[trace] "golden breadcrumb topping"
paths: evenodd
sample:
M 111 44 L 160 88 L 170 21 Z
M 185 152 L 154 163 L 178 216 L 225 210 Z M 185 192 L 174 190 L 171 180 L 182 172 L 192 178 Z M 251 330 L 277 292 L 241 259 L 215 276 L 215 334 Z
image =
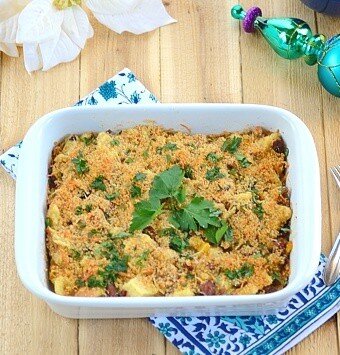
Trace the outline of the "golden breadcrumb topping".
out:
M 291 212 L 288 190 L 285 186 L 287 163 L 287 150 L 280 133 L 257 128 L 244 132 L 224 133 L 216 136 L 170 131 L 151 124 L 116 132 L 89 133 L 69 136 L 54 148 L 49 173 L 48 207 L 46 221 L 46 239 L 50 259 L 49 276 L 57 294 L 72 296 L 174 296 L 240 294 L 258 294 L 276 291 L 286 286 L 289 275 L 289 260 L 292 244 L 289 240 Z

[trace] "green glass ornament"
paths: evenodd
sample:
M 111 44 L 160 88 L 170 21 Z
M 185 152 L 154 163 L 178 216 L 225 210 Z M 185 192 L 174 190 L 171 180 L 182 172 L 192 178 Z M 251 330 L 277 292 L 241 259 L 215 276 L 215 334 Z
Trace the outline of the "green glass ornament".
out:
M 232 8 L 231 13 L 232 17 L 242 21 L 243 28 L 245 32 L 249 33 L 259 30 L 263 36 L 276 53 L 282 57 L 290 60 L 303 58 L 308 65 L 318 64 L 318 76 L 321 83 L 327 91 L 337 97 L 340 97 L 340 33 L 326 41 L 326 37 L 320 33 L 313 36 L 312 31 L 307 23 L 300 19 L 292 18 L 277 18 L 267 19 L 263 17 L 261 9 L 257 7 L 252 7 L 246 13 L 240 5 L 237 5 Z

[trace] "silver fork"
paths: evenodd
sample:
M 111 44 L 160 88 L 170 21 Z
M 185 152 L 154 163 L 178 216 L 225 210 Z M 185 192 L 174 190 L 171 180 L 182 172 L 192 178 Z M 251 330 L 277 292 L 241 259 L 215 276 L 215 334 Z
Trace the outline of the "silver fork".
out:
M 336 282 L 340 275 L 340 234 L 339 234 L 332 249 L 325 267 L 324 274 L 324 280 L 326 285 L 329 286 Z M 335 166 L 330 169 L 339 188 L 340 188 L 340 166 Z

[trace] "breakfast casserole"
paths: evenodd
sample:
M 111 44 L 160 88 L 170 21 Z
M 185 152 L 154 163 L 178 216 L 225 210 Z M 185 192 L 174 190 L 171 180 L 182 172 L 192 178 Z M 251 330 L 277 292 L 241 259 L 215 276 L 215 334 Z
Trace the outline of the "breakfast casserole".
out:
M 290 238 L 290 221 L 292 214 L 286 180 L 288 150 L 279 132 L 270 132 L 261 128 L 254 128 L 249 131 L 207 135 L 170 131 L 156 125 L 147 124 L 117 132 L 88 133 L 80 135 L 71 135 L 55 146 L 50 165 L 46 228 L 47 247 L 49 256 L 49 278 L 56 294 L 71 296 L 101 296 L 105 297 L 144 296 L 242 295 L 271 293 L 286 286 L 290 272 L 289 262 L 292 245 Z

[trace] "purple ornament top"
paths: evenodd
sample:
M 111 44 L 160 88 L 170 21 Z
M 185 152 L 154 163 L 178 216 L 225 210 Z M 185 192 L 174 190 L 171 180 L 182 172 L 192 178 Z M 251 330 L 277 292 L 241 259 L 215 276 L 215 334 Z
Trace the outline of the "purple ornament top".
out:
M 260 8 L 258 7 L 251 7 L 246 13 L 245 17 L 243 20 L 242 25 L 245 32 L 250 33 L 254 32 L 255 30 L 254 24 L 257 17 L 262 16 L 262 12 Z

